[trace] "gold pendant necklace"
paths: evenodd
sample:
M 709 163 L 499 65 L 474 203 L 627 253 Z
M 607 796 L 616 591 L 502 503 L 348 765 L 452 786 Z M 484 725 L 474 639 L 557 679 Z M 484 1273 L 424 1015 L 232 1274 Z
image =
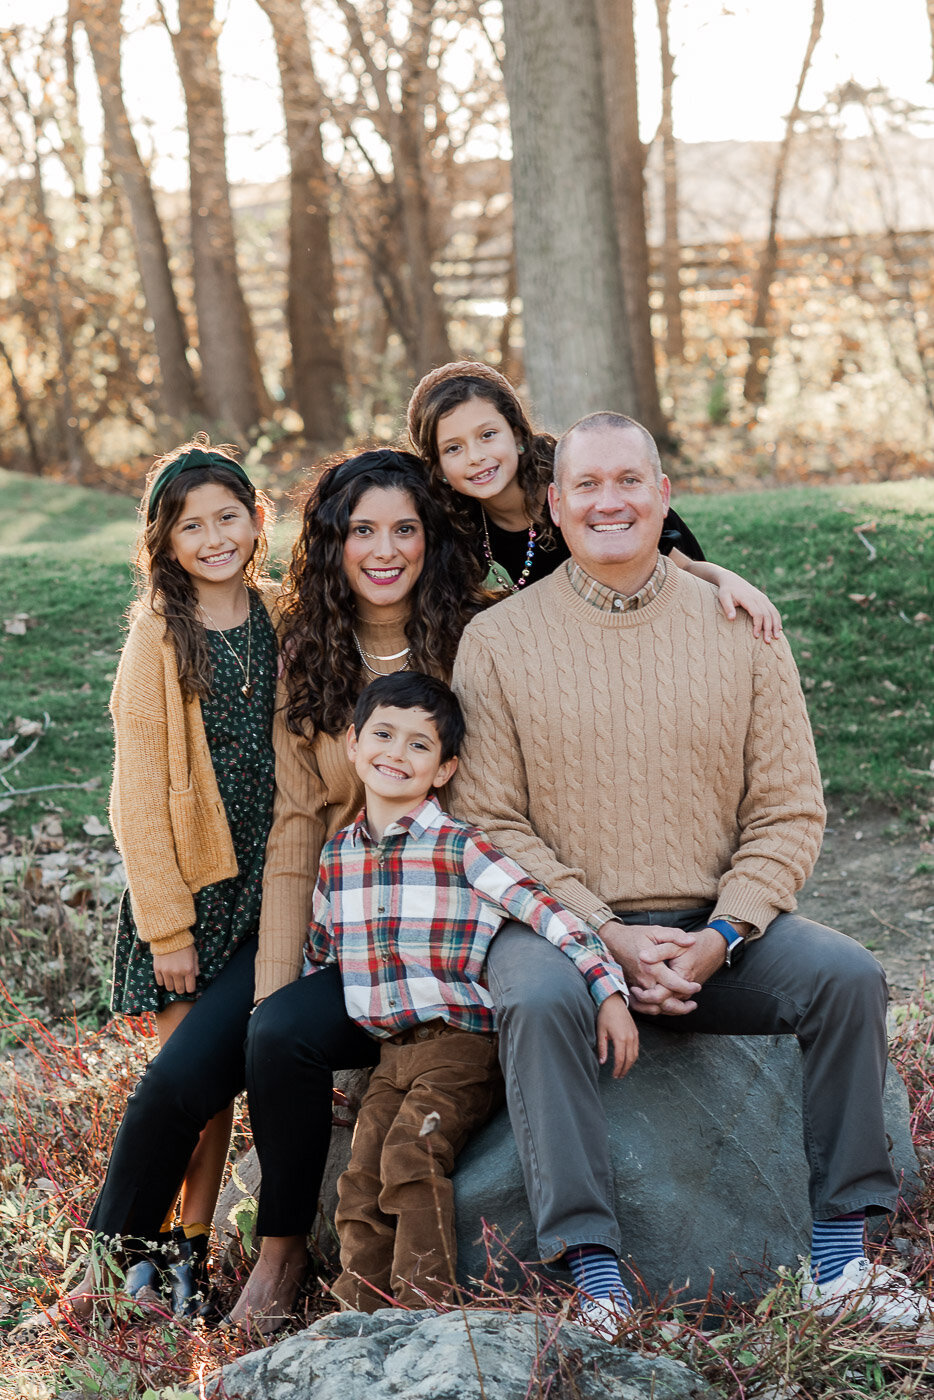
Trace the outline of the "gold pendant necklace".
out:
M 252 612 L 249 595 L 247 590 L 247 658 L 245 666 L 236 651 L 227 638 L 223 630 L 221 630 L 202 604 L 197 605 L 205 618 L 210 623 L 234 658 L 244 677 L 244 682 L 240 687 L 241 694 L 248 700 L 252 697 L 255 687 L 251 680 L 251 634 Z

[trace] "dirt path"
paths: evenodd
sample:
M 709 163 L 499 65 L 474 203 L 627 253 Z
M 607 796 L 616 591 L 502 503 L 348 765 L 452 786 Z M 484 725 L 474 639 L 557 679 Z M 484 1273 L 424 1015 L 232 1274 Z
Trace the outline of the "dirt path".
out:
M 934 840 L 901 831 L 891 809 L 870 808 L 848 818 L 843 807 L 831 804 L 822 852 L 816 869 L 799 898 L 800 913 L 848 933 L 874 951 L 886 969 L 893 999 L 900 1001 L 916 999 L 934 953 Z

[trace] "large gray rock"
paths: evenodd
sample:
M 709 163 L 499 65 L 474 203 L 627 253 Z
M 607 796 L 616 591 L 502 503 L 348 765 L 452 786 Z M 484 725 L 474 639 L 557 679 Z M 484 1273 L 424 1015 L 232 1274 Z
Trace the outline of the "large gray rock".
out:
M 574 1396 L 579 1400 L 716 1400 L 717 1392 L 681 1363 L 664 1357 L 644 1357 L 597 1340 L 576 1326 L 565 1325 L 559 1330 L 554 1318 L 476 1310 L 469 1311 L 470 1338 L 461 1314 L 384 1310 L 372 1315 L 349 1313 L 331 1315 L 274 1346 L 238 1359 L 205 1385 L 205 1400 L 384 1400 L 471 1400 L 484 1394 L 488 1400 L 519 1400 L 528 1395 Z
M 601 1079 L 609 1126 L 617 1205 L 626 1255 L 651 1294 L 664 1297 L 670 1289 L 684 1289 L 682 1301 L 706 1295 L 712 1272 L 716 1291 L 748 1296 L 756 1292 L 764 1264 L 794 1266 L 810 1245 L 807 1171 L 802 1142 L 800 1053 L 793 1037 L 712 1037 L 670 1032 L 642 1023 L 640 1059 L 625 1080 Z M 484 1278 L 489 1262 L 481 1237 L 484 1220 L 510 1247 L 497 1255 L 501 1276 L 516 1283 L 521 1273 L 512 1260 L 536 1261 L 534 1233 L 509 1118 L 505 1109 L 471 1140 L 459 1159 L 455 1177 L 459 1274 L 462 1282 Z M 911 1201 L 920 1191 L 918 1162 L 910 1137 L 907 1092 L 896 1071 L 890 1067 L 886 1091 L 886 1121 L 894 1166 L 903 1180 L 903 1195 Z M 314 1239 L 324 1254 L 334 1254 L 333 1212 L 336 1205 L 336 1181 L 350 1154 L 350 1126 L 335 1126 Z M 215 1222 L 221 1238 L 232 1233 L 238 1204 L 259 1191 L 259 1165 L 253 1151 L 238 1163 L 218 1206 Z M 354 1071 L 335 1077 L 354 1106 L 365 1088 L 366 1072 Z M 349 1122 L 353 1115 L 345 1109 L 336 1116 Z
M 684 1289 L 682 1301 L 705 1296 L 713 1272 L 716 1292 L 754 1293 L 763 1262 L 796 1268 L 798 1256 L 808 1252 L 810 1215 L 802 1138 L 800 1053 L 793 1037 L 719 1037 L 682 1034 L 642 1025 L 639 1062 L 624 1080 L 614 1082 L 607 1071 L 600 1084 L 609 1123 L 617 1208 L 627 1258 L 650 1293 L 663 1296 L 671 1289 Z M 536 1260 L 534 1233 L 508 1115 L 503 1111 L 472 1139 L 460 1157 L 455 1176 L 459 1272 L 464 1280 L 483 1278 L 488 1262 L 479 1224 L 484 1220 L 509 1242 L 509 1251 L 517 1260 Z M 920 1189 L 918 1162 L 910 1137 L 907 1092 L 898 1074 L 890 1067 L 886 1092 L 886 1121 L 895 1169 L 903 1178 L 903 1194 L 910 1200 Z M 506 1276 L 515 1278 L 518 1272 L 505 1255 Z

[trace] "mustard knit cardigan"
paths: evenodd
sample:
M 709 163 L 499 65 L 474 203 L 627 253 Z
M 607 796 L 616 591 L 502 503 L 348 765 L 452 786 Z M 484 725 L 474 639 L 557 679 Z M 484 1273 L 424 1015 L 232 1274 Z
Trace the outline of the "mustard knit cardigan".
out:
M 171 953 L 193 944 L 194 894 L 204 887 L 237 875 L 236 857 L 207 742 L 199 699 L 185 700 L 179 682 L 175 651 L 163 618 L 147 607 L 135 617 L 120 659 L 110 703 L 115 733 L 115 759 L 109 814 L 118 849 L 123 856 L 137 933 L 157 954 Z M 274 621 L 277 589 L 263 589 L 262 599 Z

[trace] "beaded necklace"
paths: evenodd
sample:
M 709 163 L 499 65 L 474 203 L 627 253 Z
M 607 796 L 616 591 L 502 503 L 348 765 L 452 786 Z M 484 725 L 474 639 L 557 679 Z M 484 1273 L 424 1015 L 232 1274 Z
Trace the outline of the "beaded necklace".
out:
M 529 524 L 528 543 L 523 569 L 517 582 L 513 583 L 505 569 L 493 559 L 488 530 L 486 513 L 481 506 L 481 516 L 484 540 L 484 554 L 490 570 L 505 591 L 513 593 L 524 586 L 530 573 L 537 535 L 533 522 Z

